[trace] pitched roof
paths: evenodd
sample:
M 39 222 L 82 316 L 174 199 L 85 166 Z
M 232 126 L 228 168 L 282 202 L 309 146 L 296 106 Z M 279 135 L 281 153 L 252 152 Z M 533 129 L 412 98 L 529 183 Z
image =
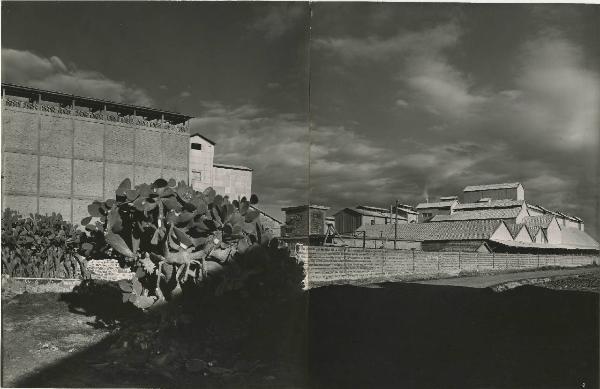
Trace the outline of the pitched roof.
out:
M 561 239 L 562 245 L 567 246 L 572 248 L 593 249 L 600 249 L 600 244 L 585 232 L 573 227 L 564 227 L 561 231 Z
M 507 223 L 506 225 L 513 238 L 514 239 L 519 233 L 524 226 L 525 228 L 525 225 L 523 224 L 511 223 Z
M 599 246 L 581 246 L 569 244 L 551 244 L 547 243 L 525 242 L 511 241 L 495 240 L 491 240 L 491 242 L 500 244 L 507 247 L 524 248 L 549 249 L 577 250 L 599 250 L 600 248 Z
M 569 219 L 573 221 L 580 222 L 584 222 L 581 218 L 574 216 L 569 215 L 562 212 L 550 210 L 540 205 L 527 205 L 531 207 L 536 208 L 542 211 L 542 212 L 550 214 L 564 218 Z
M 517 217 L 521 211 L 521 208 L 500 208 L 498 209 L 490 209 L 468 210 L 457 212 L 450 215 L 435 215 L 429 222 L 446 222 L 453 221 L 476 220 L 512 219 Z
M 499 220 L 468 220 L 470 221 L 452 222 L 425 223 L 397 224 L 397 236 L 398 240 L 414 241 L 436 241 L 459 240 L 488 240 L 503 222 Z M 367 237 L 393 239 L 395 234 L 395 229 L 393 224 L 387 224 L 383 225 L 364 225 L 358 228 L 357 231 L 365 231 Z
M 192 131 L 190 134 L 190 137 L 197 136 L 198 136 L 208 142 L 214 146 L 217 144 L 213 141 L 209 139 L 200 133 L 201 132 L 196 131 Z
M 520 183 L 516 182 L 512 183 L 506 183 L 496 184 L 480 185 L 468 186 L 463 189 L 463 192 L 480 191 L 486 190 L 505 189 L 512 189 L 516 188 L 521 185 Z
M 459 204 L 454 208 L 456 212 L 457 211 L 476 209 L 504 208 L 519 207 L 523 206 L 524 200 L 493 200 L 488 202 L 466 203 Z
M 532 240 L 534 240 L 539 231 L 543 228 L 539 226 L 528 226 L 529 231 L 532 238 Z
M 531 228 L 531 227 L 535 227 L 548 228 L 548 227 L 554 218 L 555 217 L 551 214 L 544 214 L 546 215 L 528 216 L 523 219 L 523 224 L 524 224 Z
M 428 203 L 421 203 L 416 206 L 416 209 L 440 209 L 449 208 L 454 204 L 458 202 L 454 200 L 455 201 L 447 201 Z
M 389 210 L 386 210 L 382 208 L 370 207 L 364 207 L 360 206 L 355 208 L 345 208 L 334 214 L 336 215 L 343 212 L 348 212 L 359 215 L 368 216 L 374 217 L 389 218 L 390 216 Z M 398 219 L 403 220 L 407 220 L 407 218 L 400 215 L 398 215 Z M 392 218 L 395 218 L 394 214 L 392 214 Z M 380 211 L 374 210 L 375 209 L 380 209 Z M 363 209 L 368 208 L 370 209 Z

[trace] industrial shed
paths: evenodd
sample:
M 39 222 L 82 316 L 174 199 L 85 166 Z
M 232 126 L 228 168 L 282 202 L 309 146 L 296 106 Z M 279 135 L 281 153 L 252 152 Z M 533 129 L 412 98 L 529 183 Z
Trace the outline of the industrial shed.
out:
M 462 203 L 474 203 L 482 199 L 487 198 L 493 200 L 509 199 L 516 200 L 525 200 L 524 188 L 520 183 L 516 182 L 512 183 L 507 183 L 483 185 L 468 186 L 464 188 L 462 198 Z
M 522 223 L 525 217 L 530 216 L 524 201 L 502 200 L 491 200 L 476 203 L 464 204 L 459 204 L 454 208 L 454 212 L 450 215 L 437 215 L 430 220 L 432 222 L 455 221 L 466 220 L 503 220 L 512 223 Z
M 338 233 L 343 234 L 350 234 L 355 232 L 360 227 L 364 225 L 374 225 L 395 223 L 397 217 L 387 209 L 376 207 L 360 205 L 354 208 L 345 208 L 334 214 L 335 220 L 335 227 Z M 398 223 L 408 223 L 408 218 L 399 212 L 397 219 Z
M 417 205 L 415 209 L 418 213 L 418 222 L 425 222 L 430 220 L 434 217 L 438 215 L 450 215 L 454 212 L 454 208 L 459 204 L 457 200 L 453 198 L 453 200 L 435 202 L 429 203 L 421 203 Z

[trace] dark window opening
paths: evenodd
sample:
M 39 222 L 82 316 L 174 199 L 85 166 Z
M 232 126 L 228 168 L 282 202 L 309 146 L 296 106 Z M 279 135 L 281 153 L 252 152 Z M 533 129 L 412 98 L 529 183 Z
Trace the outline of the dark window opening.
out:
M 191 149 L 200 150 L 202 150 L 202 145 L 198 143 L 192 143 L 191 145 Z

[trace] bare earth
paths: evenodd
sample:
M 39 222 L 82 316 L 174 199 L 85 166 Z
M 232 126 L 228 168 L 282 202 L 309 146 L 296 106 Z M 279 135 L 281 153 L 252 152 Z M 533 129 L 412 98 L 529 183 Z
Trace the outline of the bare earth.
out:
M 67 302 L 58 301 L 57 294 L 52 293 L 34 294 L 25 293 L 12 298 L 2 300 L 2 387 L 14 387 L 18 380 L 35 373 L 45 367 L 101 341 L 105 337 L 110 334 L 108 330 L 91 326 L 94 319 L 69 311 Z
M 415 282 L 420 284 L 435 285 L 453 286 L 475 288 L 486 288 L 508 283 L 529 280 L 540 280 L 549 281 L 555 278 L 573 277 L 578 275 L 591 274 L 600 275 L 600 270 L 596 267 L 585 267 L 587 268 L 547 270 L 510 273 L 463 277 L 417 281 Z

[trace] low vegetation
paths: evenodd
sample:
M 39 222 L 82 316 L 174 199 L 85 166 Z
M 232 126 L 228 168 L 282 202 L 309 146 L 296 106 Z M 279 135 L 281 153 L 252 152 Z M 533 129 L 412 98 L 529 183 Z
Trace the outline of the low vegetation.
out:
M 81 256 L 81 243 L 86 240 L 86 236 L 73 225 L 62 219 L 62 215 L 54 213 L 48 217 L 37 214 L 25 218 L 16 211 L 9 209 L 5 209 L 2 215 L 1 227 L 2 231 L 2 273 L 15 277 L 66 278 L 87 278 L 89 274 L 86 265 L 86 259 Z

